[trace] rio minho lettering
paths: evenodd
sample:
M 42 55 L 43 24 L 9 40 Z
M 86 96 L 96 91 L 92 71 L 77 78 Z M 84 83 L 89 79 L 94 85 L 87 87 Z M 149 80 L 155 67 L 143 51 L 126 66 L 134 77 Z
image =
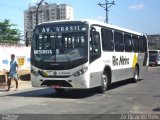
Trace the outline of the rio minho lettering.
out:
M 46 33 L 59 32 L 65 32 L 78 31 L 86 31 L 87 30 L 85 26 L 81 25 L 71 25 L 67 26 L 56 26 L 42 27 L 39 28 L 39 32 L 42 33 Z
M 128 58 L 125 56 L 120 56 L 120 58 L 116 57 L 117 56 L 112 56 L 112 60 L 113 66 L 124 65 L 129 65 L 129 58 Z

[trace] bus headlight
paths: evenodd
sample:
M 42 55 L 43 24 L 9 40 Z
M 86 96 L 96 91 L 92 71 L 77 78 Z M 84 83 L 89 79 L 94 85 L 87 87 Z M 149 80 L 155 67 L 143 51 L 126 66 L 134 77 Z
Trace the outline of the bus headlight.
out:
M 74 77 L 78 77 L 84 74 L 88 69 L 88 67 L 86 67 L 78 71 L 73 74 Z

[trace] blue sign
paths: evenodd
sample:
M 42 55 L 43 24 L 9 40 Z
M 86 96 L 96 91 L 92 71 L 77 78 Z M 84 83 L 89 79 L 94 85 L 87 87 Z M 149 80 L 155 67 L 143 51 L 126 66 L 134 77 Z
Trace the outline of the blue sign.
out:
M 8 63 L 9 63 L 7 59 L 3 60 L 2 59 L 2 64 L 4 64 L 8 65 Z

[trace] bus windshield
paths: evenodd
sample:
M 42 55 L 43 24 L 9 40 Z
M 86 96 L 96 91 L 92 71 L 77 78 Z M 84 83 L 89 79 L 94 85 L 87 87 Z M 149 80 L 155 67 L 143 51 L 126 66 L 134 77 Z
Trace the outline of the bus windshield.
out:
M 37 61 L 50 62 L 69 62 L 79 60 L 87 57 L 88 55 L 88 47 L 87 43 L 88 43 L 86 31 L 81 31 L 79 29 L 81 28 L 74 28 L 79 30 L 79 31 L 68 31 L 66 32 L 63 27 L 63 31 L 56 31 L 50 32 L 52 31 L 47 31 L 35 33 L 33 40 L 32 49 L 32 54 L 33 59 Z M 38 27 L 37 29 L 39 29 Z M 68 28 L 67 30 L 69 30 Z

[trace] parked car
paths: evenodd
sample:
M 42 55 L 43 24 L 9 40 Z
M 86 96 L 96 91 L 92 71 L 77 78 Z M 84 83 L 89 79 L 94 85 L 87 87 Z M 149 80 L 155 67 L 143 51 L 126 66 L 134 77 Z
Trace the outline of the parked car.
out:
M 160 65 L 160 55 L 158 50 L 151 50 L 153 51 L 149 51 L 149 66 L 156 66 Z
M 157 60 L 158 65 L 157 63 L 158 67 L 160 64 L 160 54 L 158 57 L 158 62 Z
M 158 55 L 149 55 L 149 66 L 156 66 L 160 65 L 160 56 Z

